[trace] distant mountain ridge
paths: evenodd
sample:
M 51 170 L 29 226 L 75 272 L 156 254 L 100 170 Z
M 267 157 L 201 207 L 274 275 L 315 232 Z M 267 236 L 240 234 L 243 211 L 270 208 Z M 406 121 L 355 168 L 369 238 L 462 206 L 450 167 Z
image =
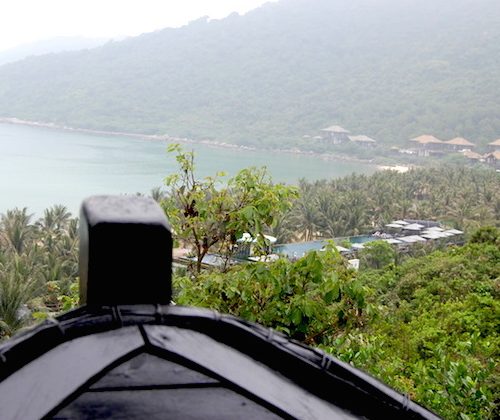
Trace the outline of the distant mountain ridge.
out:
M 69 51 L 88 49 L 98 47 L 111 40 L 106 38 L 90 38 L 75 36 L 69 36 L 67 37 L 57 37 L 31 43 L 24 44 L 0 52 L 0 66 L 4 64 L 21 60 L 27 57 Z
M 164 30 L 104 45 L 95 49 L 29 58 L 0 67 L 0 117 L 14 117 L 86 128 L 172 135 L 256 145 L 275 146 L 304 144 L 303 135 L 317 135 L 319 129 L 338 123 L 355 134 L 365 134 L 387 144 L 401 144 L 420 134 L 431 134 L 444 139 L 461 136 L 483 145 L 500 137 L 500 26 L 497 21 L 500 11 L 500 2 L 496 0 L 318 0 L 280 0 L 241 16 L 234 14 L 222 20 L 201 19 L 181 28 Z

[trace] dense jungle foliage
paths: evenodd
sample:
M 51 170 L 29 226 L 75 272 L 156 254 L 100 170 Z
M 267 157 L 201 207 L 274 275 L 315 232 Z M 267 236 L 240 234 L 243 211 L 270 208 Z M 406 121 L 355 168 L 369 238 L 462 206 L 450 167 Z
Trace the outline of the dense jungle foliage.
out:
M 406 144 L 408 139 L 427 133 L 446 139 L 461 135 L 483 146 L 500 136 L 500 80 L 497 76 L 500 63 L 500 3 L 496 0 L 282 0 L 264 6 L 243 16 L 235 14 L 220 20 L 201 19 L 181 28 L 163 30 L 88 50 L 33 57 L 0 67 L 0 117 L 14 117 L 86 128 L 177 136 L 270 147 L 298 145 L 303 148 L 315 147 L 317 141 L 304 135 L 316 136 L 323 127 L 338 123 L 355 134 L 366 134 L 384 144 Z
M 296 223 L 297 237 L 311 231 L 314 237 L 321 230 L 316 226 L 303 230 L 296 212 L 308 200 L 314 208 L 320 198 L 332 200 L 330 218 L 349 225 L 343 230 L 325 231 L 324 235 L 339 236 L 358 231 L 393 218 L 408 217 L 437 218 L 467 230 L 468 241 L 463 247 L 415 246 L 409 254 L 399 254 L 386 242 L 375 242 L 358 253 L 362 264 L 359 271 L 351 270 L 333 245 L 323 252 L 312 252 L 294 262 L 282 259 L 272 263 L 247 264 L 210 271 L 176 272 L 174 278 L 174 298 L 177 304 L 202 306 L 237 315 L 273 328 L 307 344 L 316 346 L 370 373 L 446 418 L 498 419 L 499 382 L 500 256 L 499 200 L 500 181 L 497 173 L 464 169 L 442 168 L 398 174 L 386 172 L 367 177 L 353 176 L 337 180 L 301 184 L 295 208 L 286 217 L 288 229 Z M 25 208 L 6 211 L 0 218 L 0 338 L 7 338 L 23 327 L 77 305 L 78 246 L 77 221 L 61 206 L 53 206 L 35 221 Z M 152 196 L 159 201 L 165 200 L 165 192 L 155 190 Z M 352 222 L 351 214 L 359 216 L 359 224 Z M 357 197 L 349 201 L 350 194 Z
M 26 208 L 9 210 L 2 214 L 0 220 L 0 337 L 9 337 L 23 325 L 30 324 L 33 319 L 44 318 L 50 313 L 56 313 L 64 309 L 68 309 L 72 306 L 70 295 L 76 297 L 78 269 L 78 220 L 72 217 L 65 207 L 57 205 L 46 210 L 41 218 L 35 221 Z
M 355 174 L 342 178 L 312 182 L 302 180 L 299 185 L 299 197 L 294 206 L 273 229 L 273 234 L 278 237 L 279 242 L 286 242 L 296 238 L 307 240 L 355 235 L 374 231 L 393 220 L 404 219 L 437 220 L 457 228 L 469 230 L 484 225 L 493 225 L 500 226 L 500 175 L 491 170 L 481 170 L 448 166 L 434 168 L 416 169 L 403 174 L 390 171 L 381 171 L 369 176 Z

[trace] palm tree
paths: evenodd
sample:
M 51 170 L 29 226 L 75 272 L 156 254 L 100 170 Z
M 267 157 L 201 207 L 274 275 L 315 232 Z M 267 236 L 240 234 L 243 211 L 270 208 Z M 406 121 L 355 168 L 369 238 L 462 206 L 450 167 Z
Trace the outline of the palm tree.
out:
M 0 221 L 0 241 L 4 243 L 4 246 L 9 247 L 15 250 L 17 254 L 21 254 L 28 241 L 32 237 L 33 229 L 30 223 L 32 215 L 27 213 L 27 207 L 20 209 L 16 208 L 12 210 L 7 210 L 5 214 L 2 214 Z
M 318 223 L 319 225 L 319 229 L 323 236 L 331 238 L 335 237 L 338 232 L 339 225 L 342 225 L 342 221 L 340 217 L 338 206 L 339 206 L 338 200 L 336 200 L 332 194 L 320 193 L 318 199 L 318 205 L 319 219 Z
M 154 200 L 159 203 L 164 200 L 167 196 L 167 193 L 160 187 L 156 187 L 152 189 L 150 193 L 150 197 Z
M 12 335 L 24 322 L 24 318 L 20 312 L 23 304 L 35 296 L 40 283 L 37 278 L 33 276 L 33 271 L 30 265 L 30 261 L 16 254 L 0 262 L 0 335 Z
M 297 234 L 305 241 L 309 241 L 314 238 L 320 223 L 320 218 L 316 201 L 313 197 L 313 194 L 309 193 L 310 194 L 301 194 L 299 199 L 296 201 L 291 213 L 290 222 Z
M 50 208 L 45 209 L 43 217 L 36 223 L 39 227 L 47 232 L 58 233 L 67 228 L 68 223 L 72 215 L 64 205 L 55 205 Z
M 267 233 L 273 236 L 277 239 L 277 243 L 286 243 L 292 241 L 295 233 L 291 225 L 290 220 L 289 213 L 281 217 L 269 230 Z

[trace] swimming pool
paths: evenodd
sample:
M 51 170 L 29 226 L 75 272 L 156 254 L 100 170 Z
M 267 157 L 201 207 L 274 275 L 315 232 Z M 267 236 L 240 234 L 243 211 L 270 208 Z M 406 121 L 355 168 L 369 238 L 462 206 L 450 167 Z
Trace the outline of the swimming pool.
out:
M 300 258 L 310 251 L 317 251 L 325 247 L 329 240 L 318 240 L 316 241 L 300 242 L 296 243 L 280 244 L 273 247 L 273 253 L 280 254 L 292 258 Z M 334 238 L 333 240 L 336 245 L 342 245 L 346 240 L 352 244 L 361 244 L 379 239 L 381 239 L 370 235 L 357 235 L 357 236 Z
M 328 241 L 324 240 L 314 241 L 293 243 L 276 245 L 273 249 L 273 252 L 279 254 L 284 255 L 290 258 L 294 257 L 299 258 L 303 256 L 310 251 L 317 251 L 321 249 L 326 245 Z
M 339 238 L 335 239 L 335 242 L 339 241 L 348 240 L 350 243 L 355 244 L 360 244 L 373 241 L 381 238 L 379 238 L 369 235 L 357 235 L 359 236 L 354 236 L 343 238 Z

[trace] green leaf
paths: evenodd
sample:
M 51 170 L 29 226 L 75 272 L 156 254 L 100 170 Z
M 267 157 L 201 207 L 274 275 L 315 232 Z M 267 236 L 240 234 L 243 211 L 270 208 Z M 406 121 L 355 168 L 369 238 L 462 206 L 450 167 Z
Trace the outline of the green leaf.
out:
M 298 308 L 294 308 L 292 311 L 291 315 L 291 319 L 293 323 L 293 324 L 297 326 L 301 324 L 302 320 L 302 311 Z
M 334 301 L 338 301 L 340 296 L 340 287 L 338 283 L 336 283 L 333 288 L 328 291 L 324 296 L 323 298 L 325 302 L 325 303 L 330 304 Z

